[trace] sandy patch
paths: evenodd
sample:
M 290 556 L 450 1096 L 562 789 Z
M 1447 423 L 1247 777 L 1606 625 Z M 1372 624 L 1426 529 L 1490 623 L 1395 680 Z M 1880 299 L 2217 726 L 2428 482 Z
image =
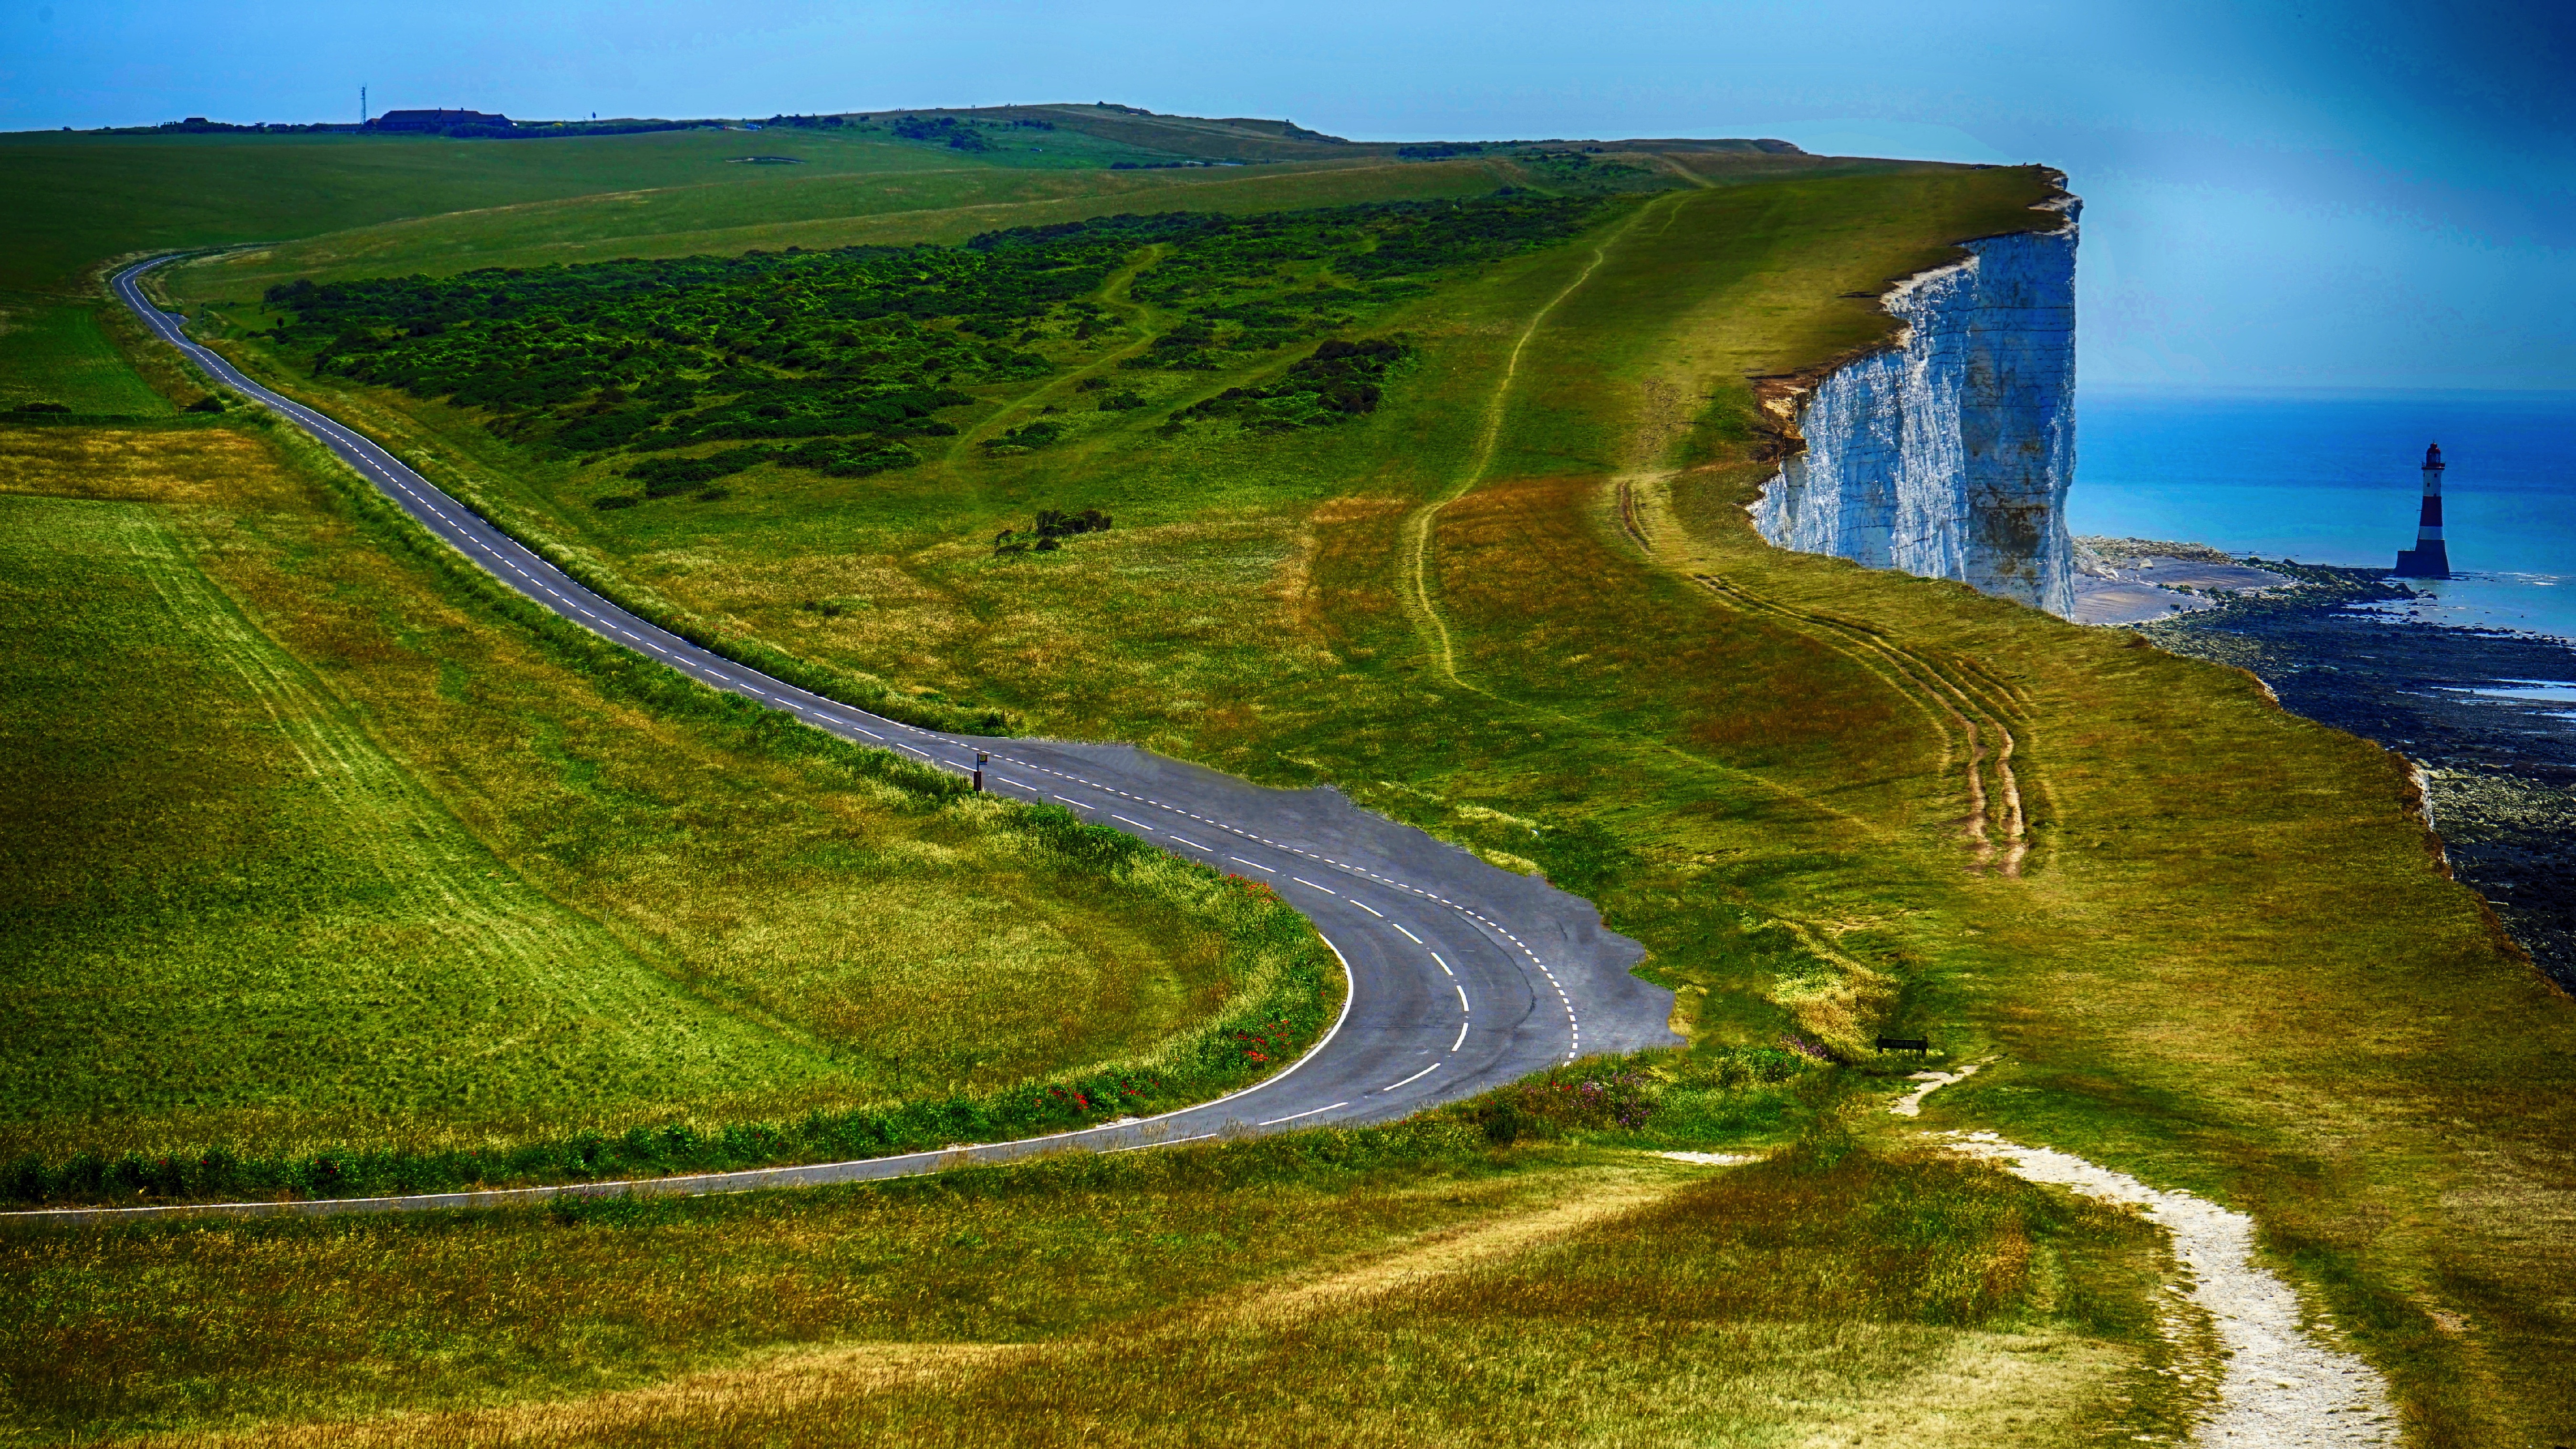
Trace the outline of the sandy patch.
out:
M 2074 622 L 2091 625 L 2135 624 L 2216 607 L 2221 596 L 2242 592 L 2257 593 L 2290 585 L 2292 580 L 2266 570 L 2213 557 L 2177 557 L 2166 554 L 2122 554 L 2080 550 L 2079 570 L 2074 580 Z

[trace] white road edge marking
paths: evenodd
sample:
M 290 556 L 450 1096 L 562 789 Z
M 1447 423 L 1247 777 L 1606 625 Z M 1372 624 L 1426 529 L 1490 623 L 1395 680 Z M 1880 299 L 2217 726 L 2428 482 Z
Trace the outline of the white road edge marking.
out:
M 1437 1069 L 1442 1063 L 1435 1061 L 1432 1065 L 1408 1077 L 1377 1090 L 1379 1093 L 1388 1092 L 1409 1084 Z
M 1332 1104 L 1328 1106 L 1256 1123 L 1257 1127 L 1266 1127 L 1292 1121 L 1335 1110 L 1348 1105 L 1346 1101 Z

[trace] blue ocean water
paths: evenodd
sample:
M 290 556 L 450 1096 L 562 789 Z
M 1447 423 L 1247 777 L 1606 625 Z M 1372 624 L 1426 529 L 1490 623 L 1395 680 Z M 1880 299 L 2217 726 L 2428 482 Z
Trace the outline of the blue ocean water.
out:
M 2518 629 L 2576 639 L 2576 392 L 2154 392 L 2087 388 L 2078 397 L 2078 474 L 2068 504 L 2073 532 L 2207 543 L 2225 550 L 2308 562 L 2387 569 L 2414 538 L 2421 488 L 2419 467 L 2427 442 L 2440 442 L 2448 469 L 2443 483 L 2448 554 L 2459 579 L 2418 585 L 2431 595 L 2404 610 L 2429 622 Z

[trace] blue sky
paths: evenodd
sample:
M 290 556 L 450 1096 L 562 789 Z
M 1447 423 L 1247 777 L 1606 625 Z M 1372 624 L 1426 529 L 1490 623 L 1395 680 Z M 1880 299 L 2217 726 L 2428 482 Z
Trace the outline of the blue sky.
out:
M 2086 200 L 2080 360 L 2088 385 L 2576 388 L 2576 3 L 2002 3 L 1627 4 L 1616 8 L 1518 3 L 1019 3 L 955 5 L 657 0 L 354 6 L 295 0 L 237 6 L 8 0 L 0 15 L 0 127 L 147 123 L 193 113 L 234 120 L 353 119 L 359 83 L 385 107 L 454 104 L 523 115 L 715 115 L 1105 98 L 1167 112 L 1269 116 L 1365 139 L 1768 135 L 1818 150 L 1970 160 L 2042 160 L 2065 168 Z

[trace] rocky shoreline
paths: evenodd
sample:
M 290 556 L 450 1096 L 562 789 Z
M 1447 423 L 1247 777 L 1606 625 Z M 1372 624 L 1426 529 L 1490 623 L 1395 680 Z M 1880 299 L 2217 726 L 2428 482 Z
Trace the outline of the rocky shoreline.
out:
M 2286 709 L 2398 750 L 2421 765 L 2429 812 L 2456 877 L 2479 891 L 2545 974 L 2563 989 L 2576 993 L 2576 703 L 2513 696 L 2533 681 L 2576 682 L 2576 645 L 2548 636 L 2393 620 L 2373 614 L 2369 606 L 2412 598 L 2411 591 L 2374 571 L 2248 559 L 2293 581 L 2292 586 L 2222 600 L 2214 608 L 2135 626 L 2137 632 L 2172 652 L 2249 669 L 2271 686 Z

